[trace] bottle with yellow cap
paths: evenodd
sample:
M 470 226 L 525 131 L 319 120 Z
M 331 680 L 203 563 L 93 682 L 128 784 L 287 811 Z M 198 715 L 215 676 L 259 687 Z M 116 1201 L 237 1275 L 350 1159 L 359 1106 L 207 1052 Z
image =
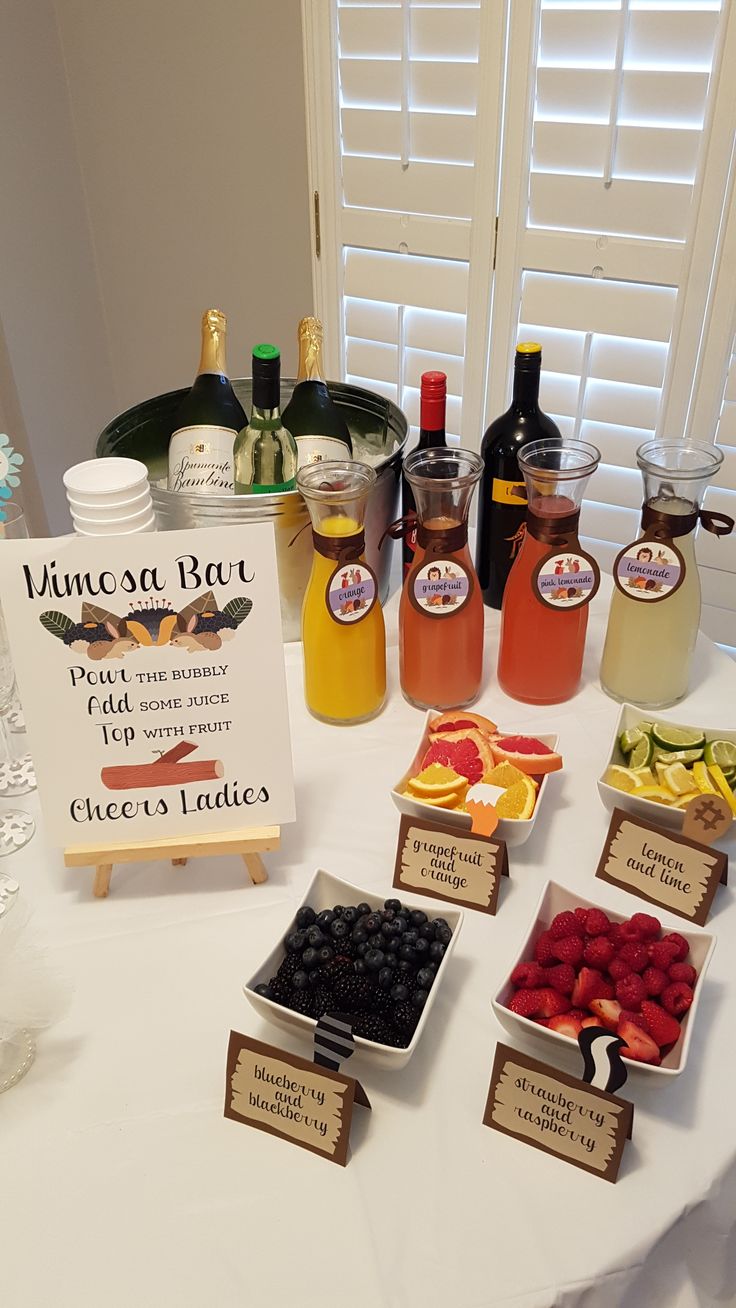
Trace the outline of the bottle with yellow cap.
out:
M 480 490 L 477 547 L 477 571 L 485 604 L 500 610 L 508 576 L 524 539 L 527 505 L 526 485 L 518 463 L 519 451 L 529 442 L 546 438 L 560 438 L 559 427 L 538 407 L 542 349 L 538 343 L 524 342 L 516 346 L 512 401 L 508 410 L 488 426 L 481 445 L 484 469 Z

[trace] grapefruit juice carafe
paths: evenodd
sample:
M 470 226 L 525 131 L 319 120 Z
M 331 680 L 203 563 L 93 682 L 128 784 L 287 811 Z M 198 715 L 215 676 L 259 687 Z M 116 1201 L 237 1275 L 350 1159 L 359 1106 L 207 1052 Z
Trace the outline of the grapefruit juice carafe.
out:
M 377 475 L 365 465 L 346 460 L 310 464 L 297 473 L 297 485 L 307 504 L 311 518 L 314 555 L 302 613 L 305 700 L 312 715 L 329 723 L 346 724 L 367 720 L 379 712 L 386 696 L 385 632 L 375 573 L 365 564 L 364 516 L 367 499 Z
M 686 694 L 700 618 L 701 594 L 694 544 L 698 522 L 715 535 L 729 534 L 734 522 L 724 515 L 701 511 L 700 506 L 708 482 L 718 470 L 724 455 L 713 445 L 684 440 L 647 442 L 637 450 L 637 461 L 645 480 L 640 537 L 622 550 L 614 562 L 614 587 L 600 672 L 601 687 L 614 698 L 654 709 L 674 704 Z
M 580 507 L 587 482 L 599 463 L 601 453 L 589 443 L 561 438 L 537 440 L 521 448 L 518 461 L 527 486 L 528 509 L 523 543 L 510 572 L 503 597 L 498 672 L 499 683 L 505 693 L 521 701 L 540 704 L 558 703 L 571 697 L 579 686 L 587 627 L 587 606 L 599 586 L 599 572 L 595 560 L 582 551 L 577 538 Z
M 482 460 L 475 452 L 441 447 L 415 450 L 404 462 L 404 474 L 413 491 L 418 521 L 416 527 L 416 553 L 402 590 L 399 615 L 400 678 L 403 695 L 417 707 L 446 709 L 468 705 L 476 699 L 481 687 L 483 643 L 483 602 L 469 548 L 467 521 L 472 495 L 482 472 Z

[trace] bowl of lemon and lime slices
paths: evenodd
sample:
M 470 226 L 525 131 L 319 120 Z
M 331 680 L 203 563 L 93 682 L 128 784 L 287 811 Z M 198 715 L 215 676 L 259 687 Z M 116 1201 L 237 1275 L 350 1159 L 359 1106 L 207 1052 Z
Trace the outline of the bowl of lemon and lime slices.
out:
M 599 795 L 608 809 L 619 807 L 658 824 L 681 830 L 687 804 L 699 794 L 719 794 L 725 799 L 736 819 L 736 731 L 706 728 L 678 723 L 662 718 L 655 720 L 645 718 L 639 708 L 623 704 L 606 765 L 598 781 Z

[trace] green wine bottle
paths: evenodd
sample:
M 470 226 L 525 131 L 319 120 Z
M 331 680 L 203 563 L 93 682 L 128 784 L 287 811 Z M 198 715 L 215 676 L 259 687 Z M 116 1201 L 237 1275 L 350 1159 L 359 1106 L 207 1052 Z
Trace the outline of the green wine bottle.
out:
M 250 421 L 236 437 L 234 451 L 234 488 L 236 494 L 278 493 L 293 490 L 296 484 L 297 448 L 293 437 L 283 424 L 280 408 L 280 350 L 271 344 L 261 344 L 255 347 L 252 357 L 252 409 Z
M 226 371 L 225 345 L 227 324 L 226 316 L 217 309 L 209 309 L 203 314 L 201 355 L 197 377 L 177 412 L 168 451 L 168 490 L 199 494 L 227 494 L 233 492 L 233 447 L 236 434 L 246 422 L 245 413 L 234 392 Z
M 309 316 L 300 321 L 298 330 L 299 352 L 299 365 L 297 383 L 291 398 L 284 411 L 283 422 L 296 440 L 299 467 L 325 460 L 351 459 L 353 455 L 350 433 L 346 424 L 330 395 L 324 377 L 322 361 L 322 325 L 319 319 Z

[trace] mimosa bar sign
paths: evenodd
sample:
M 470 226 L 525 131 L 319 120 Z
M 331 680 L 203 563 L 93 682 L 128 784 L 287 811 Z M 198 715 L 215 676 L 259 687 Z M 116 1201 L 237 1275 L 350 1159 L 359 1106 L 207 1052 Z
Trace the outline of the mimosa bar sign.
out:
M 294 820 L 294 796 L 273 529 L 269 523 L 244 527 L 112 537 L 6 542 L 0 561 L 3 604 L 50 839 L 63 844 L 136 841 L 176 835 L 240 830 Z

